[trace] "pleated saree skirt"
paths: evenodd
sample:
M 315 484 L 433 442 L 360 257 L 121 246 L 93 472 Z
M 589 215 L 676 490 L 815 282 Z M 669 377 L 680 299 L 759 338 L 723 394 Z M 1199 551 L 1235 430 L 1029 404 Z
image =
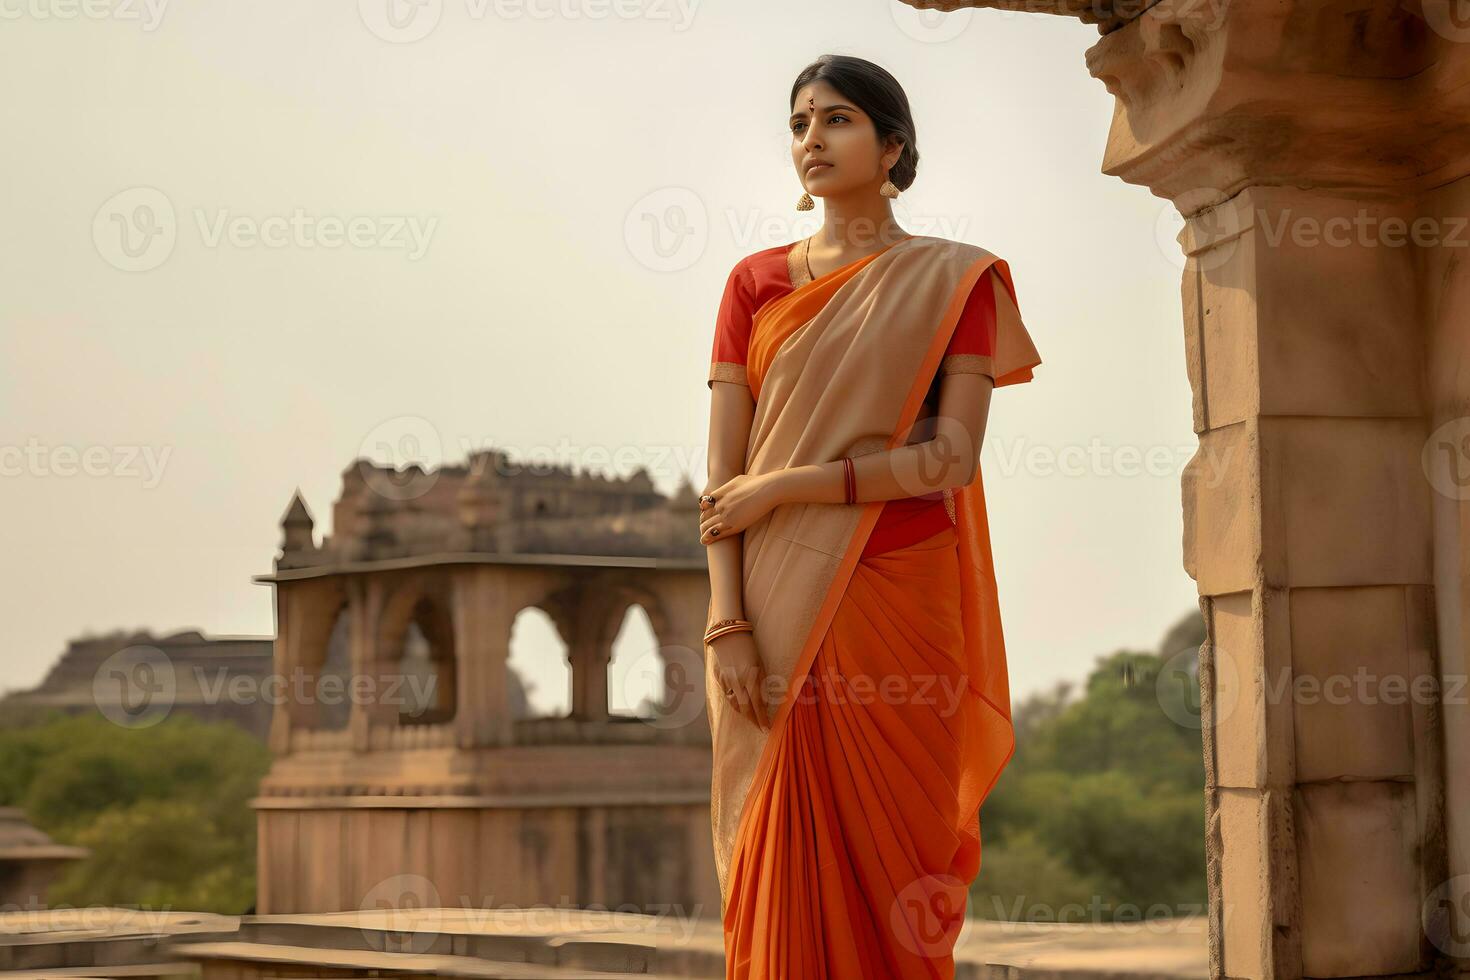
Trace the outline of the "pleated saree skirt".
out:
M 974 875 L 975 854 L 964 849 L 955 829 L 963 823 L 959 802 L 963 634 L 957 533 L 952 526 L 922 541 L 860 559 L 791 708 L 767 779 L 751 788 L 749 823 L 731 858 L 730 900 L 725 917 L 728 980 L 878 980 L 882 978 L 953 978 L 953 945 L 965 916 L 967 883 Z

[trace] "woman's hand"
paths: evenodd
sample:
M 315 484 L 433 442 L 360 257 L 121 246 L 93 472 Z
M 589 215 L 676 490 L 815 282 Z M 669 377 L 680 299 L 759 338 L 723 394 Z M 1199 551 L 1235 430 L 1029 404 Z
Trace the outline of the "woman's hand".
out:
M 701 496 L 700 507 L 702 514 L 700 529 L 700 544 L 708 545 L 742 531 L 764 516 L 778 504 L 776 473 L 757 475 L 740 474 Z M 708 499 L 711 495 L 714 500 L 712 504 Z
M 751 633 L 747 631 L 739 631 L 718 636 L 709 644 L 717 660 L 717 679 L 729 703 L 742 715 L 763 730 L 769 730 L 769 714 L 763 695 L 766 676 Z

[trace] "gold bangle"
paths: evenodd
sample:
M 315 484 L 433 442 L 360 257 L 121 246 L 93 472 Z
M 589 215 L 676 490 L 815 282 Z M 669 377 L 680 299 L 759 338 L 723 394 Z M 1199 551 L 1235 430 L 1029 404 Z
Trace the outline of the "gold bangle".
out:
M 704 639 L 706 645 L 713 639 L 727 632 L 734 631 L 730 628 L 739 629 L 753 629 L 753 624 L 748 620 L 742 617 L 736 617 L 719 620 L 707 627 Z
M 727 634 L 737 632 L 753 632 L 753 626 L 749 624 L 734 624 L 711 630 L 706 634 L 704 639 L 707 644 L 720 637 Z
M 705 635 L 707 640 L 720 636 L 730 632 L 749 631 L 753 631 L 753 626 L 749 624 L 733 624 L 727 626 L 721 627 L 708 631 Z

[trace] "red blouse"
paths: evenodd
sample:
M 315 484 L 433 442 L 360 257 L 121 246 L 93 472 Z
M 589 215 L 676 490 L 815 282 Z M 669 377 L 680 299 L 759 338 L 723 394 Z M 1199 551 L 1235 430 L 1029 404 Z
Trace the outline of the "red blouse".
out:
M 710 387 L 715 379 L 743 382 L 754 315 L 763 305 L 794 290 L 788 271 L 788 252 L 796 242 L 758 251 L 740 260 L 731 271 L 720 303 L 714 336 Z M 937 410 L 940 375 L 970 371 L 989 374 L 971 355 L 992 355 L 996 333 L 996 289 L 1005 289 L 992 268 L 974 284 L 925 400 L 927 412 L 921 409 L 921 416 Z M 942 493 L 891 499 L 885 503 L 862 553 L 864 558 L 922 541 L 954 525 Z

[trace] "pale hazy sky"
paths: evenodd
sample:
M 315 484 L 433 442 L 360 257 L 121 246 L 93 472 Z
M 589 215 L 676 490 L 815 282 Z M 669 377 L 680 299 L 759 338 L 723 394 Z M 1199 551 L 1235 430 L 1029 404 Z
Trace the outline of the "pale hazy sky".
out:
M 1010 261 L 1024 319 L 1043 359 L 1032 383 L 996 391 L 983 459 L 1014 696 L 1084 675 L 1095 656 L 1121 646 L 1150 647 L 1196 600 L 1181 563 L 1180 471 L 1194 449 L 1180 315 L 1177 216 L 1167 202 L 1098 172 L 1114 101 L 1083 64 L 1097 31 L 1070 19 L 989 11 L 923 14 L 890 0 L 719 3 L 437 0 L 391 10 L 387 1 L 154 3 L 12 0 L 0 4 L 0 127 L 6 135 L 0 214 L 0 505 L 5 516 L 3 689 L 33 686 L 73 635 L 122 627 L 264 635 L 274 631 L 270 589 L 249 579 L 270 570 L 284 508 L 298 485 L 325 532 L 343 467 L 380 440 L 424 431 L 430 460 L 461 461 L 472 447 L 553 452 L 582 468 L 627 470 L 643 459 L 666 492 L 689 470 L 702 484 L 709 395 L 705 382 L 715 312 L 729 267 L 744 254 L 810 234 L 822 213 L 793 210 L 801 187 L 790 163 L 787 92 L 799 68 L 824 51 L 879 61 L 905 85 L 918 118 L 919 179 L 896 203 L 906 229 L 978 243 Z M 527 649 L 546 640 L 529 626 Z

